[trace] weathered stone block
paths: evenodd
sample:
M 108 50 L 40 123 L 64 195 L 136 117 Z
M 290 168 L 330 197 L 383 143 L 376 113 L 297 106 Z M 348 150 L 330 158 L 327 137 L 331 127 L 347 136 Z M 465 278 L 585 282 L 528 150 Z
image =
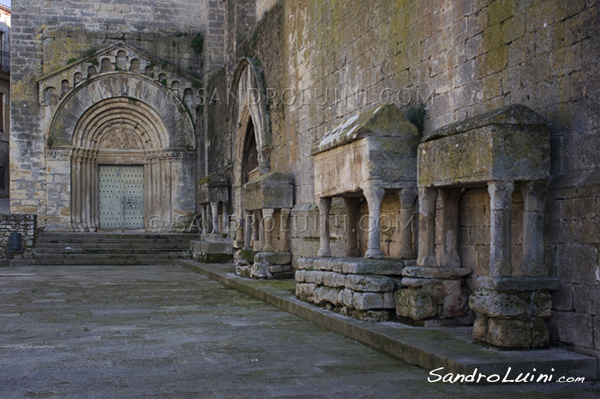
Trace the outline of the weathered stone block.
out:
M 325 274 L 325 272 L 319 271 L 306 271 L 305 276 L 305 281 L 308 283 L 312 283 L 322 285 L 323 283 L 323 278 Z
M 416 320 L 421 320 L 436 316 L 437 312 L 437 308 L 435 302 L 430 294 L 421 290 L 409 289 L 403 289 L 395 292 L 396 312 L 398 316 L 407 317 Z
M 348 308 L 353 308 L 353 295 L 355 293 L 351 290 L 346 288 L 346 289 L 341 290 L 340 293 L 342 297 L 341 303 L 345 306 L 350 307 Z
M 549 342 L 549 333 L 546 325 L 544 321 L 540 319 L 523 321 L 521 320 L 489 318 L 488 323 L 488 327 L 487 342 L 498 347 L 513 348 L 536 348 L 546 346 Z
M 317 304 L 330 303 L 336 306 L 339 304 L 338 297 L 340 290 L 338 289 L 328 287 L 320 286 L 315 289 L 314 296 L 314 302 Z
M 579 347 L 588 348 L 594 348 L 593 323 L 592 316 L 585 314 L 570 312 L 557 312 L 554 313 L 558 330 L 559 341 Z
M 455 279 L 466 276 L 471 274 L 472 270 L 467 268 L 429 267 L 423 267 L 415 266 L 413 267 L 405 267 L 402 271 L 402 275 L 406 277 L 426 279 Z
M 292 260 L 291 254 L 288 252 L 260 252 L 255 255 L 254 260 L 255 262 L 266 263 L 277 265 L 283 265 L 290 264 Z
M 448 318 L 454 318 L 459 317 L 465 314 L 468 309 L 468 299 L 469 297 L 467 291 L 463 291 L 457 293 L 451 294 L 443 298 L 442 303 L 442 316 Z
M 367 292 L 354 292 L 353 297 L 353 305 L 355 309 L 362 310 L 379 309 L 383 308 L 384 299 L 382 294 Z
M 527 317 L 532 318 L 540 317 L 542 318 L 550 316 L 551 306 L 551 297 L 549 293 L 539 292 L 518 292 L 514 291 L 508 292 L 504 292 L 488 290 L 477 290 L 470 298 L 469 305 L 472 310 L 486 315 L 490 317 L 507 318 Z
M 345 281 L 345 275 L 338 273 L 332 272 L 328 272 L 324 275 L 323 279 L 323 283 L 325 286 L 332 287 L 344 287 Z
M 312 302 L 314 298 L 314 294 L 317 286 L 314 284 L 305 284 L 299 283 L 301 284 L 296 284 L 295 290 L 296 296 L 299 299 Z
M 345 279 L 345 287 L 356 291 L 369 292 L 385 292 L 394 291 L 395 287 L 394 282 L 390 279 L 386 277 L 378 276 L 369 276 L 351 275 L 347 275 Z
M 417 278 L 405 278 L 402 279 L 402 285 L 406 287 L 419 288 L 431 294 L 436 301 L 441 301 L 446 296 L 452 294 L 461 292 L 462 280 L 431 279 Z
M 259 263 L 255 262 L 250 268 L 251 272 L 250 273 L 250 277 L 253 278 L 261 279 L 272 278 L 272 276 L 269 270 L 269 264 L 265 263 Z
M 254 251 L 250 250 L 240 250 L 237 254 L 237 256 L 238 260 L 242 260 L 248 264 L 250 264 L 254 262 L 254 258 L 256 254 Z
M 477 318 L 474 323 L 472 335 L 474 339 L 485 342 L 487 341 L 488 327 L 488 317 L 484 315 Z

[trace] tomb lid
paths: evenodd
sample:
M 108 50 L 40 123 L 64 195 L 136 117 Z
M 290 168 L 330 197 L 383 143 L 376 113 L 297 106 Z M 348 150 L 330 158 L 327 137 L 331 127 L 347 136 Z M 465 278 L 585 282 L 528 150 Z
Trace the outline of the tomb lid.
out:
M 248 185 L 246 186 L 259 184 L 264 185 L 273 185 L 288 184 L 292 184 L 291 179 L 285 175 L 279 172 L 272 172 L 265 174 L 261 175 L 245 184 Z
M 547 125 L 547 120 L 526 106 L 519 104 L 514 104 L 466 119 L 462 121 L 447 125 L 423 136 L 422 142 L 434 140 L 455 135 L 479 128 L 492 125 L 503 125 L 536 126 Z
M 386 137 L 413 138 L 418 135 L 418 130 L 404 115 L 398 107 L 390 103 L 383 103 L 351 117 L 325 134 L 319 142 L 313 147 L 311 152 L 313 155 L 339 147 L 369 136 Z
M 227 178 L 223 174 L 219 173 L 214 173 L 206 176 L 198 181 L 197 184 L 198 187 L 202 186 L 217 187 L 225 186 L 226 187 L 228 186 L 227 182 Z

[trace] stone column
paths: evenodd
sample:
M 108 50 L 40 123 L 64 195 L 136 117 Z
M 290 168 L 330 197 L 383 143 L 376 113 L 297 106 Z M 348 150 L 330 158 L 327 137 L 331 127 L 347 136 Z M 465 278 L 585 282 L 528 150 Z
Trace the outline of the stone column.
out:
M 368 248 L 365 255 L 365 258 L 372 259 L 381 259 L 385 256 L 381 250 L 380 237 L 380 225 L 379 220 L 381 213 L 381 204 L 385 193 L 385 189 L 369 187 L 362 190 L 367 200 L 369 213 Z
M 229 235 L 230 233 L 229 217 L 228 210 L 228 203 L 226 202 L 222 202 L 222 228 L 224 233 Z
M 357 241 L 358 237 L 358 232 L 357 225 L 358 221 L 359 199 L 357 198 L 344 198 L 344 202 L 346 211 L 347 221 L 345 233 L 346 244 L 345 249 L 345 256 L 352 257 L 358 257 L 360 254 Z
M 319 206 L 320 236 L 320 247 L 318 253 L 318 257 L 331 257 L 330 240 L 330 235 L 329 216 L 332 199 L 330 198 L 320 198 L 318 208 Z
M 252 211 L 244 211 L 244 246 L 243 250 L 252 250 L 252 244 L 253 222 L 253 216 Z
M 255 245 L 254 243 L 260 243 L 260 225 L 261 219 L 260 212 L 259 210 L 255 210 L 254 212 L 253 210 L 252 231 L 252 240 L 251 238 L 252 249 L 255 250 Z M 261 246 L 258 244 L 259 248 Z
M 442 253 L 440 265 L 443 267 L 461 267 L 461 260 L 458 252 L 459 218 L 459 202 L 461 194 L 461 189 L 443 189 L 439 191 L 442 202 L 442 214 L 440 218 L 442 235 L 441 238 Z
M 415 253 L 412 245 L 413 243 L 413 238 L 411 222 L 413 216 L 412 213 L 412 208 L 418 194 L 416 188 L 404 188 L 399 192 L 401 213 L 400 212 L 401 226 L 401 242 L 400 257 L 404 259 L 411 259 L 415 257 Z
M 527 182 L 524 188 L 524 209 L 523 232 L 523 257 L 522 272 L 524 276 L 533 277 L 547 277 L 547 270 L 544 260 L 544 215 L 547 187 L 547 183 L 543 180 L 538 182 Z
M 263 209 L 263 221 L 264 241 L 263 252 L 274 252 L 273 241 L 272 237 L 275 224 L 274 217 L 273 219 L 274 213 L 274 209 Z
M 219 223 L 218 218 L 219 214 L 218 209 L 219 211 L 219 203 L 217 202 L 212 202 L 210 205 L 212 213 L 212 234 L 218 234 L 219 232 Z
M 435 224 L 436 202 L 438 192 L 437 188 L 419 187 L 419 236 L 418 255 L 417 266 L 436 267 L 437 263 L 435 257 Z
M 201 230 L 201 234 L 206 234 L 208 233 L 207 226 L 207 220 L 206 209 L 204 205 L 200 205 L 200 212 L 201 224 L 200 228 Z
M 208 234 L 212 231 L 211 224 L 212 217 L 211 216 L 211 208 L 210 204 L 206 204 L 204 205 L 205 211 L 205 229 L 206 234 Z
M 281 252 L 290 252 L 290 226 L 289 222 L 290 214 L 291 210 L 288 208 L 284 208 L 280 210 L 280 232 Z
M 514 188 L 514 182 L 493 181 L 488 184 L 488 190 L 490 197 L 491 231 L 490 238 L 490 259 L 489 272 L 491 277 L 508 277 L 512 275 L 511 252 L 511 215 L 512 195 Z

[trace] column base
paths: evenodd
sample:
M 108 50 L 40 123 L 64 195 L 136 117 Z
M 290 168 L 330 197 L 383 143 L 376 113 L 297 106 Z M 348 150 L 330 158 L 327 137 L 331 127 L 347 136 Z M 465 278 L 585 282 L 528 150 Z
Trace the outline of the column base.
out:
M 384 253 L 379 249 L 368 249 L 365 254 L 365 258 L 368 259 L 383 259 L 384 257 Z
M 293 278 L 293 270 L 291 264 L 292 257 L 290 252 L 263 252 L 255 253 L 252 251 L 241 251 L 238 255 L 238 262 L 236 265 L 236 274 L 243 277 L 258 279 L 282 279 Z M 249 258 L 252 253 L 254 255 L 251 263 Z M 244 256 L 246 259 L 240 260 L 240 255 Z
M 550 317 L 552 304 L 550 291 L 558 288 L 558 281 L 554 279 L 516 278 L 498 278 L 482 277 L 478 279 L 480 288 L 471 296 L 469 303 L 471 309 L 479 314 L 473 329 L 473 335 L 474 339 L 499 347 L 508 348 L 540 348 L 549 345 L 549 334 L 545 319 Z
M 468 305 L 468 292 L 463 288 L 464 282 L 464 277 L 471 273 L 471 269 L 463 268 L 423 267 L 405 267 L 402 273 L 402 289 L 395 292 L 396 312 L 398 316 L 418 321 L 434 318 L 443 319 L 468 319 L 469 312 Z

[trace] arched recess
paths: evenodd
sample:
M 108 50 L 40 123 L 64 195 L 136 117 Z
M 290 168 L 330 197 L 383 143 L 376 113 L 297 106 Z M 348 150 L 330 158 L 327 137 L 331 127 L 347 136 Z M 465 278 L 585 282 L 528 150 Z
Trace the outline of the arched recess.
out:
M 194 130 L 192 121 L 184 106 L 174 98 L 164 87 L 141 75 L 134 75 L 127 72 L 116 72 L 87 81 L 68 94 L 61 102 L 53 115 L 48 134 L 47 162 L 48 166 L 48 207 L 59 209 L 58 200 L 54 194 L 58 189 L 58 181 L 68 177 L 61 174 L 60 179 L 52 175 L 68 170 L 71 183 L 69 222 L 50 214 L 49 220 L 62 222 L 61 226 L 81 231 L 94 231 L 99 228 L 99 178 L 98 173 L 100 165 L 132 165 L 143 166 L 143 220 L 150 218 L 160 227 L 169 228 L 180 216 L 191 217 L 194 212 Z M 65 197 L 60 200 L 64 207 Z
M 249 132 L 254 135 L 258 164 L 259 174 L 266 174 L 270 172 L 270 161 L 269 157 L 272 150 L 272 139 L 268 114 L 266 108 L 266 91 L 252 60 L 248 58 L 243 58 L 235 71 L 232 83 L 232 91 L 235 95 L 234 105 L 232 111 L 234 145 L 233 152 L 234 166 L 233 187 L 236 210 L 238 217 L 242 216 L 241 187 L 245 183 L 244 175 L 249 171 L 245 171 L 245 165 L 247 164 Z

